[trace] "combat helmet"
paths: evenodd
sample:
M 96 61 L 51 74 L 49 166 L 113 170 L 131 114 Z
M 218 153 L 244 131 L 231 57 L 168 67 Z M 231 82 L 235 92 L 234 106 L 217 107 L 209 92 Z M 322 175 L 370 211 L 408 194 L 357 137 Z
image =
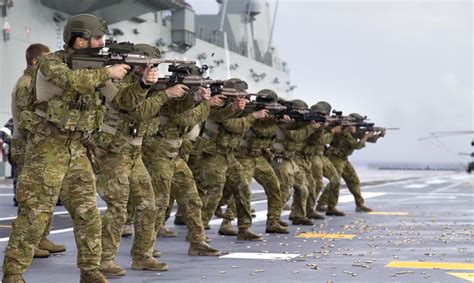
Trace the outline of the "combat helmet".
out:
M 72 38 L 76 36 L 84 38 L 89 39 L 95 36 L 102 36 L 106 34 L 108 30 L 106 23 L 102 20 L 95 16 L 90 14 L 80 14 L 72 17 L 69 20 L 66 24 L 63 31 L 63 39 L 66 44 L 69 44 Z
M 317 103 L 316 104 L 311 106 L 311 109 L 322 113 L 329 114 L 332 108 L 330 104 L 328 102 L 324 101 L 321 101 Z
M 302 100 L 298 99 L 296 99 L 291 101 L 293 108 L 297 108 L 299 110 L 303 110 L 308 108 L 308 107 L 307 103 Z
M 349 114 L 349 117 L 353 118 L 355 121 L 356 122 L 363 122 L 365 118 L 366 117 L 364 117 L 361 115 L 357 113 L 353 113 Z
M 157 59 L 161 58 L 161 54 L 160 50 L 157 47 L 147 44 L 144 43 L 134 44 L 134 49 L 139 52 L 143 53 L 155 59 Z
M 248 88 L 248 84 L 244 81 L 240 79 L 236 78 L 232 78 L 227 80 L 226 80 L 224 84 L 224 88 L 232 88 L 237 90 L 238 91 L 246 91 Z
M 276 102 L 278 99 L 278 95 L 273 90 L 269 89 L 261 89 L 257 94 L 256 102 L 257 101 L 262 102 Z

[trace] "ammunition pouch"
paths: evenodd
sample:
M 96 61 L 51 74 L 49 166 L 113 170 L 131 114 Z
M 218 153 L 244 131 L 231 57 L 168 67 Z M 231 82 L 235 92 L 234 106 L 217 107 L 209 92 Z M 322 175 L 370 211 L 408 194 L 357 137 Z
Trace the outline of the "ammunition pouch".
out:
M 51 98 L 47 102 L 44 102 L 36 106 L 36 109 L 45 113 L 45 119 L 55 125 L 60 129 L 65 130 L 88 132 L 100 128 L 103 122 L 106 109 L 104 105 L 102 105 L 101 101 L 92 99 L 88 102 L 82 102 L 78 100 L 71 100 L 65 103 L 61 97 L 56 96 Z
M 29 110 L 25 110 L 20 113 L 18 124 L 18 125 L 21 130 L 28 132 L 28 134 L 34 134 L 38 126 L 43 120 L 41 117 L 45 117 L 47 115 L 43 112 L 44 116 L 38 115 L 34 112 Z

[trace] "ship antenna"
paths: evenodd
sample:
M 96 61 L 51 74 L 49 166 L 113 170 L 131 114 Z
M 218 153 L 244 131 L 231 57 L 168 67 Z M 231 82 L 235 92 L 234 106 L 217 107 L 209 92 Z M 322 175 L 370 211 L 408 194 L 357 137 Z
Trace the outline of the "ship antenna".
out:
M 275 24 L 277 13 L 278 8 L 279 0 L 277 0 L 276 3 L 274 14 L 273 18 L 272 25 L 269 38 L 267 53 L 269 52 L 271 48 L 272 40 Z

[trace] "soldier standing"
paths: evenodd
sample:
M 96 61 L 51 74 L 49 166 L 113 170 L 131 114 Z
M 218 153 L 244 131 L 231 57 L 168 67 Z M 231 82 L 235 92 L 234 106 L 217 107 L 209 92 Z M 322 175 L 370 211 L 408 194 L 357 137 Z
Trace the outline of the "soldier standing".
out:
M 37 57 L 48 54 L 50 51 L 48 47 L 42 44 L 37 43 L 29 46 L 26 51 L 26 57 L 27 67 L 24 71 L 24 73 L 17 82 L 12 93 L 12 107 L 13 127 L 12 146 L 11 150 L 12 162 L 16 165 L 14 180 L 14 204 L 18 205 L 16 198 L 16 188 L 17 178 L 21 172 L 25 163 L 27 150 L 26 146 L 28 138 L 32 138 L 33 134 L 26 129 L 18 126 L 28 124 L 28 121 L 20 121 L 21 117 L 20 113 L 25 110 L 33 110 L 33 106 L 34 98 L 30 88 L 31 83 L 35 69 L 37 65 Z M 64 252 L 66 249 L 64 245 L 55 244 L 47 238 L 51 230 L 53 216 L 48 221 L 43 237 L 40 242 L 39 246 L 35 249 L 34 258 L 48 257 L 50 253 L 55 253 Z
M 223 194 L 224 186 L 231 190 L 235 201 L 239 228 L 237 234 L 237 240 L 259 241 L 263 240 L 261 236 L 255 233 L 250 229 L 252 222 L 250 202 L 251 196 L 251 192 L 244 173 L 244 169 L 234 156 L 234 149 L 238 147 L 243 134 L 249 129 L 256 119 L 263 119 L 268 115 L 268 110 L 261 110 L 242 117 L 242 109 L 243 111 L 248 100 L 240 98 L 236 98 L 233 103 L 228 105 L 222 109 L 213 109 L 208 120 L 206 121 L 202 135 L 199 140 L 202 144 L 202 156 L 200 162 L 201 167 L 200 174 L 200 184 L 206 195 L 202 212 L 203 224 L 207 226 L 214 213 Z M 247 83 L 238 79 L 228 79 L 223 87 L 228 88 L 232 88 L 238 91 L 245 92 L 248 87 Z
M 171 195 L 175 199 L 182 210 L 188 230 L 187 239 L 190 243 L 188 255 L 195 256 L 217 256 L 221 253 L 207 244 L 201 217 L 201 210 L 202 204 L 194 181 L 192 172 L 189 168 L 186 161 L 180 153 L 187 134 L 195 125 L 204 121 L 210 113 L 210 106 L 218 106 L 221 102 L 218 96 L 208 99 L 210 95 L 210 89 L 200 87 L 190 92 L 186 86 L 187 96 L 182 100 L 174 100 L 167 103 L 159 114 L 160 123 L 156 130 L 148 133 L 144 141 L 144 161 L 152 177 L 156 200 L 157 214 L 155 222 L 155 234 L 159 233 L 164 222 Z M 188 67 L 192 69 L 191 75 L 200 75 L 197 67 Z M 192 103 L 189 103 L 190 98 Z
M 370 212 L 372 210 L 364 205 L 364 200 L 360 191 L 360 182 L 356 172 L 348 158 L 354 151 L 364 147 L 367 140 L 373 137 L 373 132 L 366 132 L 359 139 L 354 136 L 356 132 L 356 126 L 344 126 L 343 131 L 335 135 L 330 147 L 328 149 L 326 153 L 329 159 L 337 170 L 340 177 L 344 179 L 349 190 L 354 195 L 356 206 L 356 212 Z M 329 190 L 325 190 L 318 201 L 318 206 L 322 206 L 327 205 L 326 215 L 333 216 L 344 216 L 344 213 L 336 209 L 337 199 L 334 199 L 335 195 L 329 193 Z M 357 117 L 351 113 L 350 117 L 361 120 L 359 119 L 363 116 Z
M 275 154 L 272 165 L 279 179 L 282 193 L 282 208 L 291 196 L 291 190 L 293 187 L 294 193 L 291 215 L 293 225 L 312 225 L 313 221 L 306 216 L 306 203 L 308 196 L 307 180 L 304 172 L 305 168 L 310 168 L 310 164 L 307 163 L 302 155 L 302 150 L 304 149 L 306 140 L 320 125 L 313 121 L 309 123 L 302 121 L 292 121 L 286 124 L 281 124 L 277 131 L 277 136 L 275 141 L 272 146 L 273 153 Z M 292 100 L 292 107 L 294 111 L 302 111 L 307 110 L 308 106 L 303 100 Z
M 264 119 L 258 120 L 253 123 L 251 127 L 244 135 L 239 146 L 235 151 L 235 156 L 239 163 L 244 167 L 243 171 L 249 188 L 253 178 L 264 188 L 267 198 L 267 214 L 266 233 L 274 233 L 289 234 L 288 224 L 280 219 L 282 208 L 281 204 L 282 200 L 279 181 L 270 163 L 272 159 L 271 147 L 278 124 L 277 117 L 272 115 Z M 237 235 L 236 231 L 232 229 L 231 222 L 235 215 L 235 203 L 232 197 L 230 198 L 228 207 L 218 233 L 222 235 Z M 277 94 L 272 90 L 268 89 L 264 89 L 258 92 L 256 101 L 259 102 L 260 99 L 264 98 L 266 102 L 276 102 L 278 98 Z
M 32 84 L 35 101 L 35 111 L 29 113 L 31 128 L 36 128 L 34 138 L 27 140 L 30 154 L 19 178 L 17 197 L 21 209 L 13 227 L 5 253 L 3 267 L 4 275 L 3 282 L 24 282 L 22 275 L 30 266 L 34 252 L 40 241 L 53 211 L 59 195 L 73 220 L 78 255 L 77 264 L 81 271 L 80 282 L 108 282 L 100 271 L 101 243 L 101 219 L 96 203 L 96 193 L 95 180 L 92 170 L 91 163 L 86 154 L 85 141 L 91 131 L 101 128 L 105 109 L 102 103 L 104 95 L 99 90 L 109 79 L 122 79 L 129 69 L 127 65 L 119 64 L 106 68 L 73 70 L 67 65 L 68 57 L 75 50 L 89 47 L 99 48 L 104 45 L 103 37 L 107 31 L 106 23 L 93 15 L 80 14 L 70 18 L 64 29 L 63 37 L 65 44 L 65 49 L 38 58 L 38 66 Z M 107 98 L 126 107 L 134 98 L 127 99 L 129 94 L 125 90 Z M 62 188 L 63 181 L 70 185 Z

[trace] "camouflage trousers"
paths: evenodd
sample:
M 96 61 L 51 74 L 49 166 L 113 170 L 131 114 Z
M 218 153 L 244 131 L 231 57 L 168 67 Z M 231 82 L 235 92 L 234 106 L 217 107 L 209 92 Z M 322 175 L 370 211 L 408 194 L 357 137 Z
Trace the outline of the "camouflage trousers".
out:
M 294 189 L 292 208 L 291 213 L 294 218 L 302 218 L 306 217 L 306 203 L 308 196 L 307 182 L 304 169 L 302 165 L 307 166 L 302 158 L 289 159 L 285 158 L 277 158 L 272 161 L 272 166 L 279 180 L 282 197 L 282 207 L 284 206 L 291 196 L 291 189 Z
M 160 154 L 153 154 L 155 150 L 152 143 L 144 147 L 144 161 L 152 177 L 157 211 L 157 215 L 155 221 L 155 233 L 158 233 L 165 221 L 167 209 L 169 205 L 171 196 L 176 200 L 181 210 L 188 229 L 188 240 L 192 243 L 198 243 L 205 240 L 204 227 L 201 218 L 201 213 L 202 203 L 195 184 L 192 172 L 189 168 L 185 160 L 178 156 L 174 158 L 167 157 Z
M 245 155 L 238 155 L 236 158 L 243 167 L 243 173 L 250 188 L 253 178 L 263 187 L 267 197 L 267 219 L 279 220 L 282 212 L 282 201 L 279 182 L 274 170 L 269 162 L 262 156 L 253 157 Z M 225 190 L 229 190 L 227 184 L 224 189 L 224 196 L 222 201 L 227 202 L 228 206 L 224 218 L 230 220 L 234 219 L 236 214 L 235 211 L 235 200 L 227 201 Z M 230 172 L 232 175 L 234 172 Z
M 347 158 L 343 159 L 335 156 L 330 156 L 329 159 L 336 169 L 339 175 L 345 182 L 349 190 L 354 197 L 356 205 L 359 206 L 364 204 L 364 200 L 361 194 L 360 186 L 360 182 L 356 172 L 352 165 Z M 328 184 L 325 189 L 318 202 L 318 203 L 322 204 L 326 204 L 329 206 L 335 206 L 337 203 L 337 197 L 335 200 L 336 195 L 330 194 L 328 188 Z M 338 192 L 340 187 L 339 185 L 337 190 Z
M 204 225 L 208 225 L 216 209 L 219 202 L 223 195 L 224 187 L 231 193 L 235 201 L 236 211 L 239 228 L 248 228 L 252 225 L 251 209 L 250 205 L 251 199 L 251 192 L 245 175 L 243 166 L 239 163 L 232 152 L 226 154 L 216 153 L 212 155 L 204 152 L 201 159 L 200 180 L 202 189 L 205 194 L 205 203 L 202 210 L 202 217 Z
M 86 155 L 86 149 L 80 139 L 76 136 L 69 137 L 60 133 L 54 126 L 45 123 L 37 129 L 35 137 L 30 140 L 28 145 L 31 150 L 24 167 L 19 177 L 17 195 L 17 199 L 21 207 L 20 212 L 12 227 L 11 235 L 5 253 L 3 272 L 10 274 L 16 274 L 25 272 L 31 264 L 35 249 L 42 238 L 55 207 L 59 195 L 72 218 L 77 249 L 77 265 L 82 270 L 91 270 L 100 268 L 101 244 L 101 219 L 96 203 L 96 193 L 95 180 L 90 162 Z
M 309 194 L 306 206 L 307 211 L 314 211 L 317 199 L 324 187 L 323 176 L 329 180 L 329 184 L 326 188 L 328 196 L 330 196 L 330 201 L 329 205 L 335 207 L 339 196 L 339 192 L 340 180 L 339 174 L 331 161 L 325 156 L 316 155 L 311 157 L 310 159 L 312 166 L 312 174 L 314 182 L 313 184 L 309 186 Z
M 11 159 L 13 163 L 14 163 L 16 167 L 14 179 L 14 194 L 16 199 L 16 190 L 18 177 L 23 169 L 25 163 L 25 159 L 27 154 L 27 150 L 25 142 L 23 139 L 13 139 L 12 142 L 11 155 Z M 49 235 L 52 228 L 53 214 L 51 214 L 51 217 L 48 222 L 44 233 L 42 238 L 46 238 Z M 17 214 L 20 214 L 19 210 L 22 208 L 19 205 Z
M 154 223 L 156 213 L 153 189 L 150 176 L 143 163 L 141 153 L 141 147 L 134 146 L 126 143 L 122 148 L 120 153 L 107 152 L 104 156 L 99 157 L 99 171 L 97 183 L 97 189 L 100 196 L 107 204 L 107 209 L 102 217 L 102 261 L 114 261 L 121 242 L 121 236 L 127 217 L 127 205 L 129 201 L 133 204 L 136 219 L 135 224 L 135 235 L 132 247 L 132 257 L 136 259 L 150 257 L 155 242 Z

